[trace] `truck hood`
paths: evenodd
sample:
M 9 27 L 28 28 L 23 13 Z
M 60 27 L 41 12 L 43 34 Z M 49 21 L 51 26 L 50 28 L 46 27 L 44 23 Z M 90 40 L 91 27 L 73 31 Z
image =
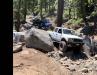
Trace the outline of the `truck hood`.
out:
M 66 39 L 70 38 L 81 39 L 83 38 L 80 37 L 75 35 L 67 34 L 63 34 L 63 38 L 64 37 L 68 38 Z

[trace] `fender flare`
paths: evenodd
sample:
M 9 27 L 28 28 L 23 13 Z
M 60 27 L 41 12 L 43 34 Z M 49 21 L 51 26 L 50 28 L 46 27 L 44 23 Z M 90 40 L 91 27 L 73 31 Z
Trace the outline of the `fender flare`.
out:
M 67 45 L 67 42 L 65 38 L 62 38 L 61 41 L 65 41 Z

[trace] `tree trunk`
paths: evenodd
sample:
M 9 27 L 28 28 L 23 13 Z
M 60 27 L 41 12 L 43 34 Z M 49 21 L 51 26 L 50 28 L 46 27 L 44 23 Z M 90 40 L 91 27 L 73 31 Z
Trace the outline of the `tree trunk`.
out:
M 15 28 L 17 32 L 19 32 L 20 24 L 20 12 L 21 4 L 21 0 L 18 0 L 18 8 L 16 13 L 16 17 L 17 21 L 15 23 Z
M 48 5 L 48 11 L 50 15 L 50 0 L 49 0 Z
M 51 14 L 55 13 L 54 12 L 54 2 L 51 0 Z
M 85 7 L 84 0 L 81 0 L 81 11 L 82 17 L 84 21 L 85 25 L 89 26 L 88 22 L 87 21 L 86 16 Z
M 34 2 L 33 0 L 32 7 L 32 11 L 34 14 Z
M 97 29 L 97 14 L 94 18 L 94 28 Z
M 43 18 L 42 11 L 42 0 L 40 0 L 40 14 L 41 20 Z
M 25 0 L 24 3 L 24 14 L 23 12 L 24 18 L 25 23 L 26 22 L 26 18 L 27 12 L 27 0 Z
M 74 20 L 76 17 L 76 10 L 74 6 Z
M 45 0 L 45 12 L 47 12 L 47 2 Z
M 31 0 L 33 1 L 32 6 L 32 13 L 38 12 L 39 11 L 34 11 L 36 4 L 38 7 L 39 10 L 40 8 L 40 0 L 37 0 L 37 3 L 36 0 Z
M 58 4 L 57 17 L 57 26 L 60 27 L 62 25 L 63 21 L 63 16 L 64 4 L 64 0 L 58 0 Z
M 69 19 L 71 19 L 71 8 L 69 8 Z

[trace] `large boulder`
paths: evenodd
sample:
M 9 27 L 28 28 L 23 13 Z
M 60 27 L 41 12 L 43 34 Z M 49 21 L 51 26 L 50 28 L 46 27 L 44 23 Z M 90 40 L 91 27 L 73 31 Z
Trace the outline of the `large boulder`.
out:
M 23 45 L 21 44 L 13 44 L 13 53 L 16 53 L 22 50 Z
M 35 48 L 43 50 L 47 52 L 52 51 L 54 46 L 53 47 L 53 43 L 48 33 L 49 32 L 47 32 L 43 30 L 32 28 L 26 32 L 25 37 L 25 41 L 26 47 L 31 48 Z
M 24 42 L 24 38 L 25 32 L 15 32 L 17 31 L 13 32 L 13 43 L 15 43 Z
M 24 23 L 26 24 L 22 24 L 20 28 L 20 31 L 23 31 L 28 30 L 32 28 L 32 24 L 28 23 Z

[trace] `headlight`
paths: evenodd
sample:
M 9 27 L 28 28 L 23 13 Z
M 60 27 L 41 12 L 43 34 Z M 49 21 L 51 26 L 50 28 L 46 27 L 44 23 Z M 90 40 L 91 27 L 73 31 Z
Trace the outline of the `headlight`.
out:
M 73 42 L 73 40 L 74 39 L 70 38 L 69 37 L 68 42 Z

